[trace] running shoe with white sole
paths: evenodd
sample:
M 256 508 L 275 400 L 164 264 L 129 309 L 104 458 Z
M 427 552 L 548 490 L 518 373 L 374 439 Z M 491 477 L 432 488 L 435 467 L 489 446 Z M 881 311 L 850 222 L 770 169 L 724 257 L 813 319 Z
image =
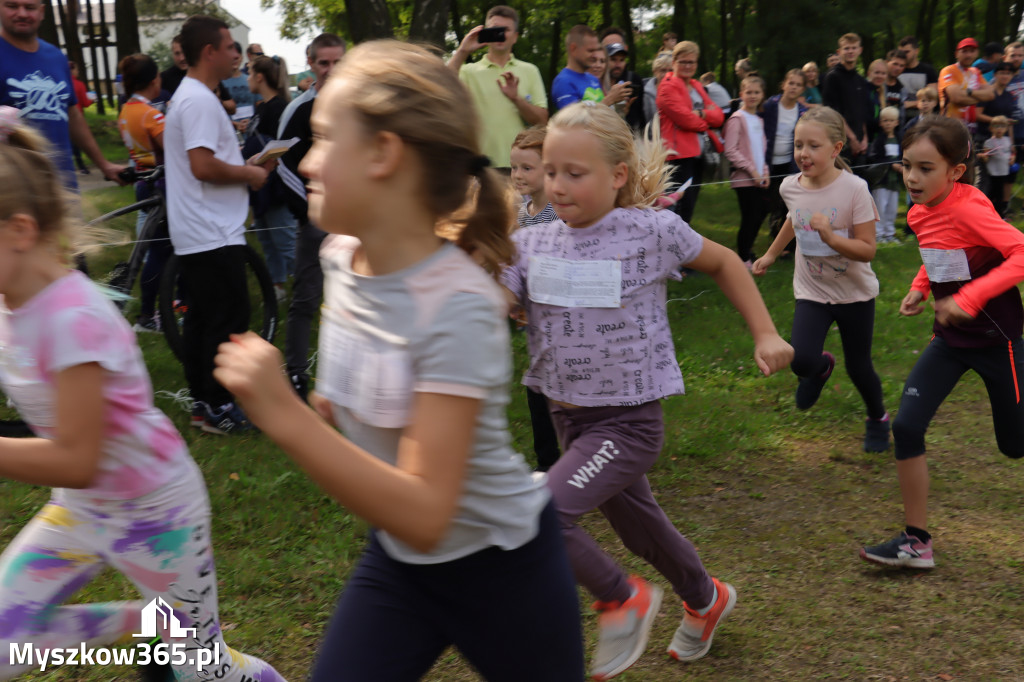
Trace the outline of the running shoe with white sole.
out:
M 660 587 L 651 584 L 636 576 L 631 576 L 628 581 L 632 588 L 632 596 L 624 602 L 595 602 L 594 608 L 599 611 L 599 638 L 591 673 L 592 679 L 601 681 L 610 679 L 622 673 L 636 662 L 645 650 L 652 625 L 661 603 L 663 591 Z
M 875 546 L 865 547 L 860 550 L 860 557 L 865 560 L 874 563 L 888 566 L 931 569 L 935 565 L 931 538 L 926 543 L 904 531 L 898 536 L 887 542 Z
M 705 615 L 700 615 L 684 603 L 684 616 L 680 625 L 677 629 L 667 651 L 672 658 L 681 661 L 692 661 L 700 659 L 708 653 L 712 644 L 715 629 L 733 611 L 737 598 L 737 592 L 733 586 L 712 578 L 717 591 L 717 598 L 711 609 Z

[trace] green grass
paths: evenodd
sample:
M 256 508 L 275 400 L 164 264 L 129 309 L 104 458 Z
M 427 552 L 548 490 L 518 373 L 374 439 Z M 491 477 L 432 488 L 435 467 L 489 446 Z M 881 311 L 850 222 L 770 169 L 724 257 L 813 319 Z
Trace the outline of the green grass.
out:
M 666 598 L 645 655 L 620 680 L 1024 680 L 1024 535 L 1019 518 L 1024 469 L 996 452 L 985 388 L 973 375 L 966 378 L 940 410 L 927 437 L 933 484 L 931 516 L 939 566 L 933 572 L 877 570 L 855 557 L 859 545 L 881 541 L 901 527 L 902 514 L 891 454 L 869 455 L 861 451 L 864 406 L 845 373 L 837 370 L 815 409 L 798 413 L 792 404 L 796 380 L 788 371 L 763 379 L 751 361 L 752 344 L 741 319 L 706 276 L 669 285 L 676 352 L 686 380 L 687 395 L 665 401 L 666 446 L 649 479 L 666 513 L 697 546 L 710 572 L 738 586 L 740 602 L 732 617 L 719 630 L 708 658 L 682 666 L 662 654 L 682 614 L 678 603 Z M 266 437 L 220 438 L 196 434 L 168 394 L 186 386 L 181 371 L 159 336 L 139 336 L 161 406 L 182 430 L 207 480 L 213 509 L 222 621 L 235 626 L 225 635 L 234 648 L 266 658 L 291 680 L 304 680 L 332 606 L 361 550 L 365 525 L 320 493 Z M 889 410 L 896 411 L 902 383 L 930 334 L 930 315 L 900 319 L 896 309 L 921 261 L 913 243 L 881 247 L 873 264 L 880 281 L 873 354 Z M 700 196 L 695 227 L 708 237 L 732 247 L 739 218 L 734 195 L 725 187 L 710 187 Z M 46 499 L 45 489 L 0 481 L 0 543 L 6 544 Z M 780 330 L 787 337 L 792 317 L 792 261 L 780 261 L 758 284 Z M 648 565 L 627 554 L 599 515 L 589 515 L 584 524 L 629 570 L 668 586 Z M 132 598 L 134 590 L 120 577 L 109 572 L 75 596 L 78 602 Z M 531 458 L 529 416 L 522 389 L 513 388 L 509 419 L 516 446 Z M 429 680 L 477 679 L 457 654 L 449 654 L 434 667 Z M 133 679 L 133 671 L 106 669 L 91 675 L 75 668 L 29 679 L 91 680 Z M 89 196 L 88 210 L 98 211 L 126 200 L 125 189 L 108 189 Z M 584 606 L 588 648 L 593 646 L 595 618 Z M 833 329 L 825 345 L 842 360 L 839 339 Z M 514 337 L 517 367 L 524 366 L 523 337 Z M 382 649 L 400 655 L 400 643 L 381 643 Z M 97 271 L 117 256 L 92 259 Z M 763 253 L 769 238 L 762 233 L 755 250 Z
M 98 114 L 95 105 L 83 111 L 87 122 L 105 158 L 113 162 L 126 162 L 128 154 L 118 130 L 117 119 L 118 112 L 113 108 L 108 106 L 104 115 Z

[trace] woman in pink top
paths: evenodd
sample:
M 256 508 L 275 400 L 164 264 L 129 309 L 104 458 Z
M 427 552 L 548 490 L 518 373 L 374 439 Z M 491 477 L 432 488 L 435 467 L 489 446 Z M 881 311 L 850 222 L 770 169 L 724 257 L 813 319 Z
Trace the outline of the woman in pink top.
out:
M 691 179 L 695 185 L 700 182 L 704 168 L 702 153 L 708 131 L 722 126 L 724 122 L 724 112 L 711 100 L 696 76 L 700 47 L 692 41 L 681 41 L 673 50 L 672 72 L 666 75 L 658 86 L 657 104 L 660 121 L 661 136 L 668 154 L 668 161 L 672 169 L 672 183 L 677 186 Z M 675 210 L 687 223 L 691 222 L 700 187 L 693 187 L 687 190 L 675 206 Z M 713 136 L 717 149 L 721 152 L 721 143 Z

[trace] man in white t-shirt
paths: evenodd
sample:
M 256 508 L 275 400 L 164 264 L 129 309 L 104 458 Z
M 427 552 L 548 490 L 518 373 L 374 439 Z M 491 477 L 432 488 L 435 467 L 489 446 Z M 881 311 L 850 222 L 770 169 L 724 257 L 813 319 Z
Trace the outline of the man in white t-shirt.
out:
M 237 50 L 225 22 L 208 16 L 193 15 L 183 24 L 180 43 L 190 69 L 175 93 L 166 120 L 164 135 L 168 217 L 171 242 L 180 261 L 182 296 L 188 307 L 182 332 L 184 369 L 194 403 L 192 425 L 211 433 L 241 432 L 252 428 L 228 392 L 211 376 L 218 344 L 228 340 L 229 334 L 247 331 L 250 322 L 245 260 L 245 225 L 249 204 L 248 188 L 259 189 L 266 181 L 269 169 L 244 162 L 233 127 L 214 91 L 220 81 L 231 75 Z

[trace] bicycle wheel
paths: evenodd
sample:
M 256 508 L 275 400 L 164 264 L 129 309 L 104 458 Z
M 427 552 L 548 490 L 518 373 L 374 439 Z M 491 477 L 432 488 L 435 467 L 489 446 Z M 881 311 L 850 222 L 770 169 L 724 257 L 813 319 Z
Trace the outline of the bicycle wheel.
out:
M 273 283 L 262 257 L 252 246 L 246 245 L 245 254 L 250 295 L 250 328 L 259 333 L 267 341 L 272 342 L 279 322 L 278 303 Z M 187 302 L 181 301 L 178 296 L 178 284 L 180 265 L 178 256 L 172 254 L 165 265 L 159 292 L 158 305 L 162 330 L 170 348 L 179 361 L 182 361 L 182 342 L 181 327 L 183 316 L 187 309 Z M 255 300 L 251 297 L 255 294 Z

